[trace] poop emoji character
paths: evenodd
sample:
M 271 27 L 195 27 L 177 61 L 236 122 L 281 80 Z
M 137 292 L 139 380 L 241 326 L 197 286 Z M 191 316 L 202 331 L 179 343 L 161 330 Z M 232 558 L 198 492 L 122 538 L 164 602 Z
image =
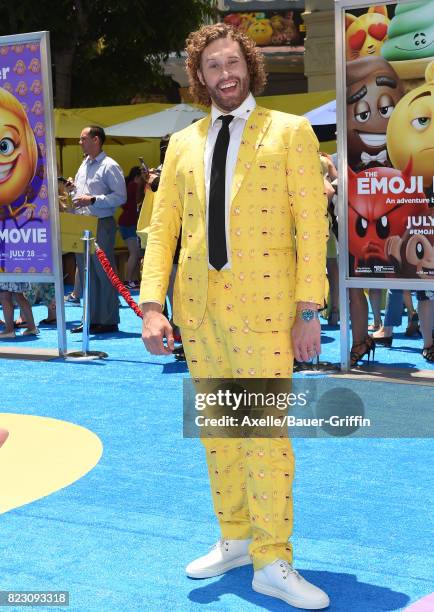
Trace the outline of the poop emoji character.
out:
M 347 99 L 347 130 L 348 162 L 351 168 L 356 171 L 373 166 L 390 165 L 388 158 L 386 146 L 386 132 L 388 123 L 397 103 L 403 95 L 402 85 L 396 73 L 384 59 L 379 56 L 359 59 L 347 63 L 346 71 Z

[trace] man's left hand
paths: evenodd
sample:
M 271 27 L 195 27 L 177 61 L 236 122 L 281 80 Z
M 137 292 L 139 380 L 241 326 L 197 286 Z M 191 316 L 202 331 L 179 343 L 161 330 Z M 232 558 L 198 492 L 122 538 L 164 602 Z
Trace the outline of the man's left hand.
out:
M 297 313 L 297 317 L 293 325 L 291 332 L 292 336 L 294 356 L 297 361 L 304 362 L 310 361 L 320 354 L 321 350 L 321 326 L 318 319 L 314 319 L 310 321 L 303 321 Z
M 75 208 L 80 208 L 91 205 L 92 196 L 87 194 L 85 194 L 73 199 L 73 203 Z

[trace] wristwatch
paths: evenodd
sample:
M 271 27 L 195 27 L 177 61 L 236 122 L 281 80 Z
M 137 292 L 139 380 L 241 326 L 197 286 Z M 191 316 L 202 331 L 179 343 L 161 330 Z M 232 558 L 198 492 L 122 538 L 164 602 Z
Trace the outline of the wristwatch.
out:
M 93 196 L 90 201 L 92 205 L 93 204 L 94 204 L 96 200 L 96 197 Z
M 315 319 L 319 319 L 318 311 L 317 310 L 307 309 L 302 309 L 298 311 L 298 316 L 304 321 L 308 322 Z

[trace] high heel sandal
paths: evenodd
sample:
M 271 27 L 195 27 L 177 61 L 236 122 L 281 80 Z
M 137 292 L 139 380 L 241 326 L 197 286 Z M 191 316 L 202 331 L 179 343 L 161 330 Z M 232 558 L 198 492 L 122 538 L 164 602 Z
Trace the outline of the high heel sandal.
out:
M 374 361 L 375 351 L 375 342 L 372 336 L 368 335 L 364 340 L 358 343 L 354 344 L 351 349 L 350 357 L 351 361 L 351 367 L 356 366 L 361 359 L 366 355 L 368 356 L 367 362 L 370 363 L 370 355 L 372 350 L 372 358 Z
M 376 336 L 373 338 L 376 345 L 381 345 L 389 348 L 392 346 L 393 340 L 393 335 L 391 336 L 384 336 L 380 337 Z
M 423 349 L 422 354 L 422 355 L 428 362 L 433 363 L 434 363 L 434 345 L 430 346 L 432 347 L 425 348 Z
M 414 312 L 409 318 L 407 327 L 405 331 L 405 336 L 410 337 L 416 335 L 422 336 L 422 335 L 420 330 L 418 312 Z

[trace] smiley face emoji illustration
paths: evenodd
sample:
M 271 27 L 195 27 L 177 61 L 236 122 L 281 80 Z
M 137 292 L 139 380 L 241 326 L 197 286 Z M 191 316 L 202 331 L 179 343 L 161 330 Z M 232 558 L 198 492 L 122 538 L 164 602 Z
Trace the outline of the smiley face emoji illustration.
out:
M 39 214 L 41 219 L 47 220 L 49 216 L 49 211 L 47 206 L 46 205 L 42 205 L 40 209 Z
M 44 111 L 43 108 L 41 101 L 37 100 L 33 105 L 32 109 L 30 110 L 36 115 L 42 115 Z
M 34 127 L 34 132 L 37 137 L 41 137 L 43 136 L 45 131 L 44 126 L 42 122 L 37 122 Z
M 22 106 L 14 96 L 5 90 L 0 89 L 0 207 L 9 205 L 25 192 L 36 171 L 38 153 L 35 139 L 26 114 Z
M 47 199 L 48 195 L 47 187 L 44 185 L 42 185 L 39 192 L 39 197 L 42 199 Z
M 40 63 L 38 59 L 37 58 L 33 58 L 28 67 L 29 70 L 34 73 L 39 73 L 40 71 Z
M 15 89 L 15 92 L 20 96 L 26 96 L 28 89 L 26 84 L 25 81 L 20 81 Z
M 434 60 L 426 68 L 425 77 L 426 83 L 410 91 L 398 103 L 388 125 L 387 134 L 387 145 L 390 158 L 395 168 L 402 170 L 411 160 L 413 165 L 412 173 L 416 176 L 423 176 L 423 183 L 425 187 L 432 187 L 434 171 L 434 126 L 433 122 L 434 110 Z
M 40 95 L 42 91 L 42 85 L 40 80 L 36 79 L 35 79 L 32 84 L 30 88 L 31 92 L 35 94 L 36 95 Z
M 21 75 L 25 73 L 26 69 L 26 68 L 25 64 L 23 60 L 18 60 L 15 65 L 13 69 L 13 70 L 17 75 Z

